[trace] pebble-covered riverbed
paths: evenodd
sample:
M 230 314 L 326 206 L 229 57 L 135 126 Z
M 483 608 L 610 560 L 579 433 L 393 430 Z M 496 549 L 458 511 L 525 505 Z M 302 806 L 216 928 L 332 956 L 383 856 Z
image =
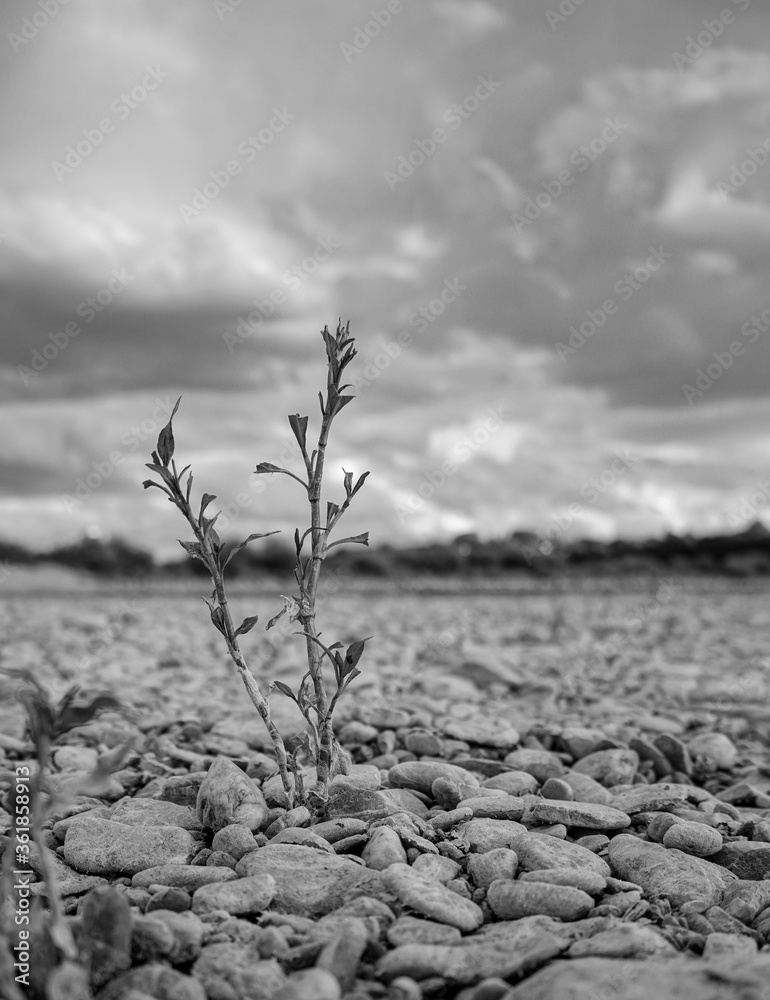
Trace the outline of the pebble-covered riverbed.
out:
M 620 581 L 533 593 L 382 593 L 353 584 L 326 595 L 318 615 L 327 642 L 372 636 L 356 680 L 339 708 L 338 736 L 354 760 L 349 774 L 334 779 L 326 821 L 313 823 L 304 806 L 289 811 L 266 751 L 268 741 L 194 589 L 101 588 L 73 581 L 66 591 L 6 590 L 0 599 L 1 667 L 29 667 L 58 696 L 70 686 L 112 691 L 128 706 L 128 717 L 109 713 L 67 737 L 53 755 L 59 783 L 93 769 L 99 756 L 131 736 L 135 747 L 102 795 L 57 804 L 47 826 L 66 910 L 86 965 L 91 993 L 105 1000 L 365 997 L 404 1000 L 461 995 L 464 1000 L 618 997 L 765 998 L 770 971 L 770 586 L 657 578 L 631 587 Z M 287 627 L 265 634 L 258 625 L 243 642 L 255 674 L 296 686 L 302 674 L 302 642 Z M 18 706 L 4 696 L 0 710 L 0 767 L 4 806 L 14 767 L 31 758 Z M 236 612 L 267 620 L 281 608 L 280 599 L 238 589 Z M 289 701 L 275 691 L 270 701 L 285 736 L 293 735 L 302 720 Z M 39 990 L 51 960 L 35 965 Z M 32 895 L 45 895 L 45 882 L 33 875 Z

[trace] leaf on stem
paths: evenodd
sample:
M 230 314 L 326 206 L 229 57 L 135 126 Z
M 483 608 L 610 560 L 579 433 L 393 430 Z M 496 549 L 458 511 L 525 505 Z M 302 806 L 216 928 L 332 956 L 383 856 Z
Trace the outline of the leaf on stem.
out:
M 257 474 L 262 474 L 285 473 L 288 471 L 271 463 L 263 462 L 265 463 L 258 463 L 255 472 Z
M 306 434 L 308 421 L 308 417 L 297 414 L 293 414 L 288 416 L 289 423 L 302 452 L 303 456 L 306 456 Z
M 300 609 L 298 604 L 293 598 L 280 595 L 284 603 L 284 608 L 267 623 L 266 630 L 269 630 L 284 614 L 289 613 L 289 622 L 295 622 L 298 618 Z
M 347 675 L 358 663 L 364 651 L 365 643 L 374 637 L 370 636 L 363 639 L 351 643 L 346 651 L 344 665 L 344 674 Z
M 157 451 L 162 464 L 167 467 L 174 454 L 175 444 L 172 427 L 173 418 L 179 406 L 182 397 L 180 396 L 174 406 L 168 424 L 161 431 L 158 438 Z
M 261 538 L 279 533 L 279 531 L 270 531 L 272 532 L 260 533 L 252 533 L 243 541 L 233 546 L 226 559 L 222 568 L 225 568 L 236 554 L 252 541 Z
M 278 691 L 295 702 L 297 701 L 296 697 L 288 685 L 280 681 L 273 681 L 272 684 Z
M 236 637 L 239 635 L 248 633 L 258 621 L 258 616 L 256 615 L 245 618 L 241 624 L 236 630 L 234 634 Z
M 203 514 L 210 503 L 217 499 L 216 495 L 212 495 L 207 493 L 204 493 L 201 499 L 201 502 L 199 514 L 199 520 L 203 518 Z
M 198 558 L 205 561 L 205 558 L 201 546 L 199 542 L 193 542 L 178 540 L 180 544 L 191 558 Z
M 339 506 L 335 503 L 331 502 L 327 502 L 327 526 L 336 517 L 340 510 Z
M 360 476 L 357 482 L 350 495 L 352 497 L 360 490 L 364 483 L 366 479 L 370 474 L 368 470 Z
M 334 541 L 327 546 L 327 551 L 336 546 L 348 543 L 356 543 L 368 546 L 369 542 L 369 532 L 367 531 L 355 536 L 351 536 Z

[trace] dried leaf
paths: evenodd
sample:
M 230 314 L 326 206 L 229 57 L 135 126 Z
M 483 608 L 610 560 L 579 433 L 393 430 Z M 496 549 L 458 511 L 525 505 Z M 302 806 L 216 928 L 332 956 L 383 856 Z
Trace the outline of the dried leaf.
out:
M 161 431 L 158 438 L 157 451 L 161 461 L 162 465 L 167 467 L 174 454 L 175 445 L 172 427 L 172 421 L 181 401 L 181 395 L 177 401 L 173 409 L 168 423 Z

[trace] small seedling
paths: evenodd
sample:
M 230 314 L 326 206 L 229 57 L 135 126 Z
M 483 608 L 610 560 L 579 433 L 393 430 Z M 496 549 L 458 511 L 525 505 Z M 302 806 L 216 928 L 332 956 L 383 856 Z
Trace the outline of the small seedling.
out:
M 0 672 L 13 679 L 16 699 L 23 705 L 27 720 L 26 731 L 34 746 L 37 770 L 31 778 L 28 791 L 14 788 L 7 804 L 10 815 L 29 817 L 29 833 L 16 831 L 15 842 L 9 846 L 4 857 L 3 878 L 7 889 L 14 861 L 21 866 L 28 864 L 32 851 L 31 839 L 35 846 L 39 867 L 45 882 L 50 911 L 50 935 L 64 962 L 77 962 L 78 952 L 70 926 L 65 919 L 53 861 L 43 836 L 43 823 L 52 809 L 66 804 L 77 795 L 97 795 L 103 792 L 112 772 L 120 768 L 133 745 L 132 740 L 102 755 L 92 773 L 75 777 L 54 790 L 49 779 L 52 752 L 60 738 L 75 729 L 88 724 L 102 711 L 126 711 L 120 702 L 109 693 L 100 693 L 83 702 L 78 699 L 80 689 L 76 686 L 69 688 L 57 703 L 53 701 L 45 689 L 30 670 L 1 668 Z
M 307 444 L 308 417 L 294 414 L 287 418 L 301 451 L 305 469 L 304 477 L 267 462 L 257 464 L 255 474 L 285 474 L 298 482 L 306 492 L 311 523 L 301 534 L 298 528 L 294 534 L 296 596 L 281 596 L 285 607 L 266 624 L 268 630 L 284 615 L 300 625 L 306 643 L 307 669 L 295 694 L 284 682 L 272 682 L 264 696 L 247 663 L 238 640 L 258 622 L 258 615 L 246 617 L 236 628 L 225 591 L 224 574 L 229 561 L 250 542 L 277 532 L 254 533 L 238 544 L 227 546 L 220 538 L 214 525 L 219 514 L 207 518 L 205 511 L 217 497 L 204 492 L 197 513 L 190 502 L 193 477 L 189 465 L 178 472 L 174 458 L 175 442 L 171 423 L 179 405 L 178 399 L 168 423 L 159 434 L 157 449 L 147 467 L 163 481 L 146 480 L 143 486 L 160 488 L 185 517 L 194 533 L 195 541 L 179 541 L 190 557 L 203 561 L 211 577 L 214 589 L 207 601 L 212 622 L 222 636 L 250 698 L 268 730 L 289 806 L 303 801 L 319 817 L 325 813 L 329 781 L 336 773 L 346 773 L 349 761 L 333 734 L 332 717 L 341 694 L 360 672 L 357 666 L 368 639 L 355 640 L 343 652 L 343 643 L 323 644 L 316 626 L 316 599 L 323 564 L 330 549 L 347 542 L 368 545 L 368 532 L 330 542 L 329 537 L 370 473 L 362 473 L 354 484 L 352 473 L 343 470 L 344 499 L 339 503 L 328 501 L 322 509 L 322 486 L 329 435 L 334 418 L 354 397 L 343 393 L 351 386 L 342 383 L 343 373 L 356 354 L 348 326 L 338 325 L 335 335 L 325 327 L 321 334 L 325 346 L 327 367 L 326 396 L 319 391 L 321 422 L 316 446 L 310 453 Z M 311 730 L 299 735 L 297 747 L 290 753 L 270 715 L 270 695 L 273 689 L 294 700 Z M 316 785 L 305 792 L 298 760 L 300 748 L 316 769 Z M 330 697 L 322 671 L 325 658 L 333 667 L 335 687 Z

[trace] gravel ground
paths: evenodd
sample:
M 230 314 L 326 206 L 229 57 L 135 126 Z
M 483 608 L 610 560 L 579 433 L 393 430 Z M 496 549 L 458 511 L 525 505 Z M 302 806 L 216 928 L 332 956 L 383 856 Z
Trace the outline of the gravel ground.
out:
M 661 578 L 483 586 L 439 595 L 428 585 L 383 588 L 350 583 L 325 597 L 318 616 L 327 642 L 371 636 L 358 678 L 340 707 L 337 733 L 354 761 L 349 775 L 335 779 L 327 823 L 313 824 L 305 809 L 288 810 L 265 752 L 269 747 L 200 599 L 204 585 L 103 586 L 66 574 L 45 577 L 19 573 L 0 595 L 1 667 L 29 667 L 58 696 L 74 683 L 85 691 L 110 690 L 130 708 L 127 720 L 111 712 L 68 736 L 54 758 L 62 777 L 90 770 L 99 755 L 133 734 L 137 747 L 104 794 L 58 806 L 48 825 L 67 909 L 86 971 L 77 989 L 101 998 L 380 998 L 403 1000 L 461 995 L 464 1000 L 614 996 L 765 997 L 770 960 L 770 700 L 768 583 Z M 256 676 L 296 685 L 303 673 L 301 641 L 284 628 L 264 634 L 257 625 L 243 644 Z M 18 706 L 5 698 L 0 710 L 3 800 L 15 766 L 30 759 Z M 234 595 L 235 612 L 268 620 L 282 605 L 277 597 L 240 586 Z M 49 957 L 35 966 L 39 996 L 48 975 L 48 996 L 78 995 Z M 274 692 L 271 703 L 284 736 L 296 734 L 301 720 L 289 701 Z M 33 895 L 45 895 L 45 882 L 33 875 Z

